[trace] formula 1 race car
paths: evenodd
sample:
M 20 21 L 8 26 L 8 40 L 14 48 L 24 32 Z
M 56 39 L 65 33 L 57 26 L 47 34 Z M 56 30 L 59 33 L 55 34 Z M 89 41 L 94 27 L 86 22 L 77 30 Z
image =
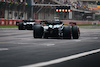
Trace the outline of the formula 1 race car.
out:
M 55 37 L 62 37 L 64 39 L 71 39 L 73 36 L 73 39 L 78 39 L 80 35 L 80 31 L 78 26 L 73 24 L 74 25 L 68 25 L 66 26 L 62 23 L 64 22 L 58 21 L 42 21 L 41 23 L 34 26 L 33 35 L 34 38 L 42 38 Z
M 21 30 L 25 30 L 25 29 L 29 30 L 33 30 L 33 26 L 35 22 L 35 21 L 28 20 L 24 20 L 20 22 L 16 22 L 18 23 L 18 29 Z

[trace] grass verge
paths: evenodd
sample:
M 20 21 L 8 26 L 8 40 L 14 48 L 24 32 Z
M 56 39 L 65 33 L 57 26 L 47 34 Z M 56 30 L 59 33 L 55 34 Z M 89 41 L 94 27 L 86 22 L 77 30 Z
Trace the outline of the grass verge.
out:
M 0 25 L 0 28 L 18 28 L 18 26 L 14 25 Z
M 14 25 L 0 25 L 0 28 L 18 28 L 18 26 Z M 79 25 L 78 23 L 78 26 L 100 26 L 100 24 L 96 25 L 89 24 L 85 24 Z M 66 25 L 66 24 L 65 23 L 65 25 Z
M 96 25 L 88 24 L 81 24 L 83 25 L 78 24 L 78 26 L 100 26 L 100 24 Z
M 100 26 L 100 24 L 96 25 L 88 24 L 77 24 L 77 26 Z M 66 25 L 68 24 L 63 24 Z

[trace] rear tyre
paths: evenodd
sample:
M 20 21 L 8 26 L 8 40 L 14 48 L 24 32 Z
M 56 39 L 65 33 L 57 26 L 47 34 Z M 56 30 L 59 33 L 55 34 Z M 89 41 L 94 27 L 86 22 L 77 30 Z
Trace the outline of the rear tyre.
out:
M 36 25 L 34 28 L 33 33 L 33 37 L 36 38 L 42 38 L 43 34 L 43 27 L 40 25 Z
M 66 39 L 71 39 L 71 27 L 69 26 L 65 26 L 63 29 L 63 38 Z
M 72 33 L 73 39 L 78 39 L 79 37 L 80 31 L 79 33 L 79 28 L 75 25 L 73 25 L 72 28 Z
M 22 22 L 19 22 L 18 29 L 21 30 L 25 30 L 24 25 Z

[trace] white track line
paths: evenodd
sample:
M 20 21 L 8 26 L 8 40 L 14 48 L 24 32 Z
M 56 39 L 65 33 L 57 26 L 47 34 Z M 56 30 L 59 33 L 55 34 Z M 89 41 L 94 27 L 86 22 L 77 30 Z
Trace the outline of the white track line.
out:
M 56 44 L 45 44 L 48 46 L 54 46 Z
M 76 42 L 81 42 L 83 40 L 72 40 Z
M 24 66 L 19 66 L 22 67 L 41 67 L 50 65 L 59 63 L 70 60 L 74 59 L 88 55 L 100 52 L 100 49 L 96 49 L 98 50 L 94 50 L 82 53 L 70 56 L 57 59 L 49 61 L 38 63 Z
M 8 48 L 0 48 L 0 51 L 10 50 Z

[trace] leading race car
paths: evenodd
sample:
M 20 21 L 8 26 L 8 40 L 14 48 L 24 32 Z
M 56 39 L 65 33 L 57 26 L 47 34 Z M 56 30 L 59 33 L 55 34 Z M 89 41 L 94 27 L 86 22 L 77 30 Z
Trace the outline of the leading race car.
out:
M 80 31 L 78 26 L 77 25 L 73 23 L 73 25 L 70 25 L 66 26 L 62 23 L 64 22 L 58 21 L 42 21 L 41 23 L 34 26 L 33 35 L 34 38 L 42 38 L 55 37 L 61 37 L 65 39 L 71 39 L 73 36 L 73 39 L 78 39 L 80 35 Z
M 19 23 L 18 28 L 20 30 L 25 30 L 25 29 L 29 30 L 33 30 L 33 26 L 35 22 L 35 21 L 28 20 L 24 20 L 20 22 L 17 23 Z

